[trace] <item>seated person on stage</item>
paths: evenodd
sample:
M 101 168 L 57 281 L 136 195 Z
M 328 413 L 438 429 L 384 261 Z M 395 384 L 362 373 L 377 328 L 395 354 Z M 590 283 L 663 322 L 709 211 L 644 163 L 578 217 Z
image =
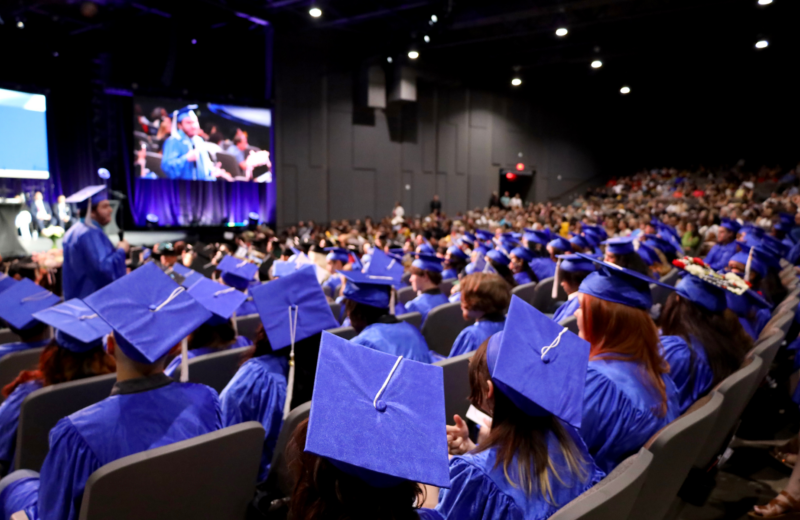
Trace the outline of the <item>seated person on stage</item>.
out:
M 608 263 L 635 271 L 651 278 L 653 278 L 652 272 L 647 264 L 636 251 L 634 245 L 634 238 L 630 237 L 612 238 L 601 243 L 606 246 L 605 250 L 604 261 Z
M 423 324 L 430 310 L 438 306 L 449 303 L 447 296 L 441 293 L 439 286 L 442 280 L 442 259 L 435 256 L 415 252 L 416 259 L 412 262 L 410 282 L 418 296 L 405 305 L 408 312 L 420 312 Z
M 706 256 L 704 260 L 713 270 L 718 271 L 726 267 L 730 259 L 737 251 L 736 240 L 736 236 L 741 226 L 734 220 L 723 218 L 719 227 L 717 239 L 717 244 L 714 245 Z
M 32 202 L 31 201 L 30 211 L 32 218 L 37 230 L 41 232 L 45 228 L 51 225 L 53 218 L 53 213 L 49 203 L 45 202 L 43 198 L 43 194 L 39 191 L 35 191 Z
M 408 323 L 400 321 L 390 313 L 393 278 L 350 271 L 341 273 L 346 278 L 343 293 L 344 303 L 348 317 L 353 327 L 359 334 L 350 341 L 357 344 L 424 363 L 431 363 L 431 357 L 425 339 L 417 328 Z
M 115 372 L 115 359 L 104 351 L 101 338 L 110 332 L 111 328 L 80 300 L 74 299 L 38 312 L 33 315 L 39 321 L 56 329 L 56 337 L 50 341 L 39 358 L 38 367 L 34 370 L 24 370 L 10 383 L 1 390 L 5 400 L 0 407 L 0 471 L 3 475 L 12 467 L 15 453 L 18 421 L 22 404 L 26 397 L 34 391 L 47 386 Z
M 7 322 L 12 332 L 20 337 L 21 341 L 0 345 L 0 358 L 13 352 L 46 346 L 50 341 L 51 332 L 47 324 L 36 319 L 32 314 L 58 303 L 61 299 L 25 277 L 21 281 L 16 281 L 0 295 L 0 317 Z
M 218 177 L 222 177 L 228 180 L 233 180 L 231 176 L 212 161 L 204 139 L 200 135 L 202 131 L 195 113 L 196 105 L 190 105 L 173 112 L 171 133 L 164 143 L 161 164 L 162 171 L 171 179 L 213 181 Z
M 470 403 L 491 416 L 491 425 L 481 427 L 479 446 L 470 441 L 466 424 L 459 416 L 455 416 L 456 426 L 447 426 L 449 451 L 454 456 L 450 461 L 450 488 L 440 490 L 434 518 L 453 519 L 546 519 L 606 476 L 594 462 L 578 432 L 582 425 L 583 388 L 589 357 L 589 345 L 517 297 L 512 297 L 506 329 L 493 335 L 481 345 L 469 363 Z M 529 383 L 533 380 L 560 381 L 558 387 Z
M 525 247 L 518 246 L 510 250 L 510 268 L 513 273 L 514 279 L 517 285 L 521 285 L 539 281 L 529 264 L 535 258 L 532 251 Z
M 316 362 L 316 352 L 319 346 L 319 334 L 322 330 L 339 327 L 317 280 L 314 268 L 305 267 L 253 290 L 253 297 L 263 325 L 258 332 L 254 346 L 239 370 L 220 395 L 223 423 L 226 427 L 248 421 L 257 421 L 265 428 L 265 436 L 258 481 L 266 480 L 283 419 L 289 413 L 285 405 L 293 402 L 292 396 L 303 373 L 310 372 L 312 379 Z M 287 379 L 294 379 L 295 384 L 291 393 L 287 391 Z M 296 373 L 295 377 L 289 378 L 290 369 Z
M 335 300 L 340 294 L 342 282 L 342 278 L 338 271 L 344 270 L 346 265 L 348 265 L 350 261 L 349 253 L 346 249 L 337 247 L 326 247 L 324 250 L 328 252 L 326 259 L 326 266 L 330 276 L 322 285 L 323 289 L 327 295 Z
M 234 156 L 242 173 L 246 176 L 249 181 L 252 175 L 252 169 L 257 166 L 264 166 L 271 167 L 271 163 L 269 159 L 269 152 L 265 150 L 258 150 L 253 148 L 249 145 L 247 132 L 237 131 L 232 146 L 228 147 L 224 152 Z
M 449 247 L 446 252 L 444 266 L 445 268 L 442 274 L 443 280 L 457 279 L 471 258 L 457 246 L 454 245 Z
M 517 284 L 514 275 L 509 267 L 511 261 L 509 257 L 501 251 L 497 249 L 494 249 L 487 252 L 485 256 L 486 261 L 498 275 L 506 281 L 513 289 Z
M 55 224 L 62 227 L 67 231 L 75 220 L 74 212 L 71 204 L 67 203 L 65 195 L 58 195 L 57 203 L 53 208 Z
M 661 355 L 658 331 L 647 311 L 653 304 L 648 283 L 659 283 L 640 273 L 627 269 L 621 270 L 587 256 L 580 255 L 600 264 L 599 270 L 586 277 L 579 287 L 580 306 L 576 313 L 580 336 L 588 341 L 592 347 L 585 389 L 581 434 L 596 462 L 603 471 L 609 472 L 626 458 L 640 449 L 652 435 L 680 415 L 680 398 L 677 388 L 668 374 L 669 366 Z
M 189 332 L 208 319 L 210 314 L 154 264 L 145 265 L 85 299 L 85 304 L 114 330 L 107 340 L 107 350 L 116 360 L 117 380 L 110 397 L 60 420 L 50 433 L 50 449 L 39 475 L 28 470 L 21 470 L 10 474 L 0 481 L 0 505 L 5 519 L 23 509 L 30 520 L 41 518 L 49 520 L 74 519 L 78 517 L 85 485 L 91 474 L 104 465 L 124 457 L 212 432 L 221 427 L 219 402 L 216 392 L 205 385 L 175 382 L 163 373 L 168 353 L 179 345 Z
M 449 487 L 442 371 L 438 368 L 362 347 L 330 334 L 323 333 L 309 419 L 299 424 L 286 448 L 297 482 L 290 503 L 290 517 L 296 519 L 339 518 L 385 520 L 431 518 L 418 509 L 426 498 L 421 483 L 443 487 Z
M 585 259 L 576 255 L 559 255 L 558 259 L 556 279 L 553 284 L 558 283 L 565 291 L 568 296 L 567 301 L 559 307 L 553 316 L 553 321 L 560 323 L 564 320 L 574 315 L 577 310 L 580 306 L 580 302 L 578 298 L 578 292 L 580 284 L 588 275 L 596 270 L 595 263 Z
M 461 279 L 461 307 L 464 320 L 475 320 L 474 324 L 467 327 L 460 332 L 453 345 L 448 357 L 453 357 L 477 350 L 480 345 L 488 338 L 495 333 L 503 330 L 506 321 L 505 314 L 511 298 L 510 287 L 502 278 L 494 274 L 474 273 Z
M 191 283 L 187 291 L 195 300 L 212 313 L 212 317 L 195 330 L 189 335 L 187 359 L 207 354 L 250 345 L 251 341 L 244 337 L 237 335 L 232 320 L 233 313 L 247 299 L 246 295 L 232 287 L 227 287 L 204 277 L 201 277 Z M 177 356 L 168 365 L 164 372 L 170 377 L 174 377 L 182 363 L 182 356 Z

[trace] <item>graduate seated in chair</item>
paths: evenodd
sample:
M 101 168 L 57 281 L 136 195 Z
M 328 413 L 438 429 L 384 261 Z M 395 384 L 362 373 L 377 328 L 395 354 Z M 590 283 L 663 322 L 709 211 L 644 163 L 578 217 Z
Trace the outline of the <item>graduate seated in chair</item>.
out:
M 428 314 L 435 307 L 448 303 L 448 297 L 442 294 L 439 288 L 442 280 L 442 259 L 435 256 L 422 253 L 415 253 L 416 259 L 412 262 L 410 284 L 419 295 L 405 305 L 407 312 L 419 312 L 422 316 L 423 324 Z
M 634 245 L 634 238 L 630 237 L 620 238 L 612 238 L 601 243 L 606 246 L 605 253 L 603 258 L 605 262 L 640 273 L 650 278 L 655 278 L 648 265 L 636 251 Z
M 457 279 L 463 271 L 470 260 L 470 256 L 457 246 L 453 245 L 448 248 L 445 256 L 444 269 L 442 275 L 442 279 L 445 280 Z
M 0 482 L 0 506 L 5 520 L 22 509 L 29 519 L 65 520 L 77 518 L 86 482 L 93 472 L 106 464 L 127 456 L 212 432 L 221 427 L 219 401 L 216 392 L 205 385 L 175 382 L 163 373 L 169 351 L 178 349 L 186 335 L 212 315 L 154 264 L 147 264 L 88 297 L 83 302 L 113 329 L 107 340 L 109 354 L 116 359 L 117 379 L 110 397 L 60 420 L 50 433 L 50 449 L 39 475 L 26 469 L 11 473 Z
M 511 259 L 506 254 L 499 250 L 494 249 L 487 252 L 485 257 L 486 261 L 499 276 L 512 288 L 518 284 L 514 275 L 510 267 Z
M 467 327 L 460 332 L 454 343 L 448 356 L 453 357 L 477 350 L 480 345 L 493 334 L 503 330 L 506 321 L 505 314 L 511 299 L 510 287 L 499 275 L 484 273 L 475 273 L 464 277 L 461 281 L 461 308 L 465 321 L 475 320 L 474 324 Z
M 327 247 L 323 249 L 328 252 L 326 259 L 326 264 L 330 277 L 322 284 L 323 290 L 335 301 L 340 294 L 342 281 L 339 271 L 343 270 L 350 260 L 349 253 L 347 249 L 335 247 Z
M 535 276 L 535 281 L 540 281 L 555 275 L 556 262 L 551 258 L 547 248 L 549 241 L 549 235 L 543 231 L 529 229 L 525 228 L 523 236 L 523 242 L 527 248 L 534 256 L 528 263 Z
M 511 269 L 516 285 L 523 285 L 529 283 L 540 281 L 532 269 L 529 264 L 535 257 L 532 251 L 525 247 L 518 246 L 510 250 L 509 254 L 510 260 L 509 268 Z
M 12 283 L 2 294 L 0 298 L 0 317 L 7 322 L 12 332 L 20 337 L 21 341 L 0 345 L 0 358 L 13 352 L 46 346 L 50 341 L 51 332 L 47 324 L 36 319 L 33 314 L 59 302 L 60 298 L 26 278 L 18 281 L 8 278 Z
M 580 305 L 578 294 L 579 287 L 582 281 L 590 274 L 596 270 L 594 263 L 576 255 L 560 255 L 558 258 L 556 277 L 553 284 L 557 283 L 563 288 L 568 296 L 568 300 L 558 308 L 553 317 L 554 322 L 559 323 L 575 314 Z

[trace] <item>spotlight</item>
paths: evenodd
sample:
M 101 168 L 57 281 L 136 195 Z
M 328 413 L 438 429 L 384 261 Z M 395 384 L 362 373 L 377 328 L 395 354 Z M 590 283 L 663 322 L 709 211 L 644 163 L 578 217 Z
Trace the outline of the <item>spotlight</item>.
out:
M 192 39 L 191 42 L 192 45 L 196 45 L 197 44 L 197 40 L 196 39 Z
M 558 37 L 563 37 L 567 35 L 568 33 L 568 29 L 563 27 L 561 27 L 557 29 L 555 33 Z
M 758 5 L 764 6 L 772 4 L 773 0 L 758 0 Z
M 511 80 L 512 87 L 513 86 L 519 86 L 522 84 L 522 80 L 520 78 L 516 77 Z
M 25 27 L 25 25 L 23 21 L 22 20 L 18 20 L 16 24 L 17 28 L 20 29 L 24 29 Z
M 424 38 L 423 38 L 426 43 L 429 43 L 430 41 L 430 37 L 427 35 L 425 35 Z
M 98 169 L 97 173 L 100 178 L 105 180 L 109 179 L 111 175 L 110 174 L 109 170 L 105 168 L 102 168 Z
M 432 14 L 431 17 L 430 21 L 434 23 L 438 22 L 438 18 L 436 14 Z
M 419 52 L 415 50 L 412 50 L 408 52 L 408 55 L 409 59 L 414 60 L 416 60 L 419 56 Z
M 626 95 L 630 93 L 631 91 L 630 87 L 626 86 L 622 86 L 624 87 L 621 87 L 620 92 L 621 94 Z
M 769 46 L 769 42 L 766 40 L 761 40 L 757 42 L 756 41 L 755 47 L 758 49 L 763 49 L 768 47 Z
M 388 63 L 392 63 L 393 62 L 393 58 L 390 56 L 391 57 L 387 57 L 386 60 Z
M 594 69 L 598 69 L 602 67 L 603 65 L 602 61 L 598 60 L 594 60 L 591 64 L 591 67 Z
M 322 13 L 321 9 L 317 7 L 312 7 L 309 11 L 309 15 L 313 17 L 313 18 L 317 18 L 321 17 Z

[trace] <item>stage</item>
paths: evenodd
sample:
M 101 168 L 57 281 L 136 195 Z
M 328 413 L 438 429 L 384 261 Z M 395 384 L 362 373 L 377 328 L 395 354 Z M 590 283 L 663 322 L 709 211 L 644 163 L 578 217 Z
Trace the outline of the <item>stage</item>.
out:
M 185 239 L 187 235 L 184 231 L 126 231 L 124 237 L 133 246 L 138 246 L 151 245 L 162 242 L 172 242 Z M 36 252 L 42 252 L 52 248 L 52 240 L 43 237 L 27 240 L 20 238 L 20 243 L 29 254 Z M 115 234 L 108 237 L 115 246 L 119 238 Z M 56 247 L 61 248 L 61 239 L 58 239 Z

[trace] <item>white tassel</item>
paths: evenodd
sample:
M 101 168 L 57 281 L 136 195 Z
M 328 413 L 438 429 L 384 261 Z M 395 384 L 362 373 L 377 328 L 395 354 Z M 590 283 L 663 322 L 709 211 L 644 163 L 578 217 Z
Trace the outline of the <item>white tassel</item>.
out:
M 556 266 L 555 275 L 551 292 L 551 297 L 554 301 L 558 297 L 559 280 L 559 272 L 562 261 L 562 259 L 559 259 Z
M 235 310 L 231 318 L 235 334 L 238 338 L 239 334 L 238 331 L 237 316 Z
M 188 338 L 184 338 L 181 343 L 181 365 L 180 382 L 185 383 L 189 381 L 188 354 Z
M 289 315 L 290 335 L 291 345 L 290 349 L 289 368 L 287 383 L 286 399 L 284 403 L 284 409 L 283 417 L 284 421 L 289 415 L 292 401 L 295 372 L 295 342 L 297 322 L 299 311 L 299 306 L 290 306 L 288 309 Z M 294 316 L 292 312 L 293 308 L 295 311 Z
M 751 247 L 746 264 L 745 268 L 744 279 L 749 282 L 750 274 L 754 248 Z
M 395 291 L 393 287 L 390 287 L 390 295 L 389 310 L 389 314 L 393 316 L 395 315 Z

